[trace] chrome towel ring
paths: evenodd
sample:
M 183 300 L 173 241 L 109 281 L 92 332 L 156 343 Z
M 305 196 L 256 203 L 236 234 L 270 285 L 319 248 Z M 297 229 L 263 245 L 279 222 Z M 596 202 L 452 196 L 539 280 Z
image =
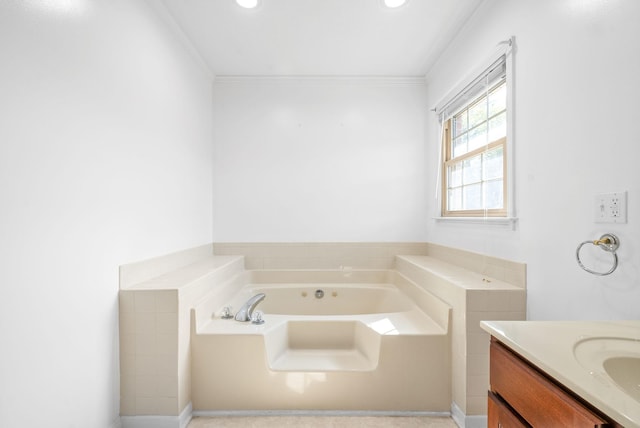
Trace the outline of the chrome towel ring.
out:
M 616 252 L 620 244 L 618 237 L 612 234 L 604 234 L 598 240 L 592 241 L 585 241 L 578 245 L 576 252 L 576 258 L 580 267 L 593 275 L 602 276 L 609 275 L 616 270 L 618 263 L 618 258 Z M 593 244 L 608 252 L 612 253 L 613 257 L 613 264 L 610 270 L 606 272 L 598 272 L 591 270 L 583 265 L 580 258 L 580 251 L 585 244 Z

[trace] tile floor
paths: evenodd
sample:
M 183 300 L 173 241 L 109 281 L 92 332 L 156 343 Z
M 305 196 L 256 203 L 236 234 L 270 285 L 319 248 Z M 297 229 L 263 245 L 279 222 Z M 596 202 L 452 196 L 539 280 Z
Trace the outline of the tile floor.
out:
M 194 417 L 186 428 L 280 428 L 284 427 L 299 428 L 417 428 L 457 428 L 455 422 L 449 417 L 427 416 L 234 416 L 224 417 Z

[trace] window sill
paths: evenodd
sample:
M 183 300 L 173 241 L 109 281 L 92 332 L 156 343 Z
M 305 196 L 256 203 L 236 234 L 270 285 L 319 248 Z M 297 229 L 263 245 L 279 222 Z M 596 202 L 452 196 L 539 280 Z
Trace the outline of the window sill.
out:
M 505 226 L 509 226 L 514 227 L 518 219 L 517 217 L 436 217 L 432 218 L 437 222 L 446 223 L 478 224 L 485 225 Z

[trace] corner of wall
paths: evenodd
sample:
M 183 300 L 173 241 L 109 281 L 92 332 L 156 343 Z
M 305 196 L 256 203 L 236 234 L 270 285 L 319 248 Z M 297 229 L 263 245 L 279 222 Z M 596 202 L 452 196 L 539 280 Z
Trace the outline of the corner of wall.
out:
M 455 423 L 461 428 L 486 428 L 488 423 L 486 415 L 474 416 L 466 416 L 463 411 L 459 408 L 455 402 L 452 402 L 451 409 L 451 416 Z

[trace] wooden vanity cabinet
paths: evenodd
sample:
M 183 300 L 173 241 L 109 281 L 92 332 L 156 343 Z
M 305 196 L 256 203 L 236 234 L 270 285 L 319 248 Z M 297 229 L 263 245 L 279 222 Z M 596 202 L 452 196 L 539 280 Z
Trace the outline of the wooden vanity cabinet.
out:
M 494 338 L 492 338 L 490 348 L 490 388 L 488 402 L 488 428 L 535 427 L 549 428 L 558 427 L 621 427 L 600 414 L 597 410 L 590 408 L 573 395 Z

